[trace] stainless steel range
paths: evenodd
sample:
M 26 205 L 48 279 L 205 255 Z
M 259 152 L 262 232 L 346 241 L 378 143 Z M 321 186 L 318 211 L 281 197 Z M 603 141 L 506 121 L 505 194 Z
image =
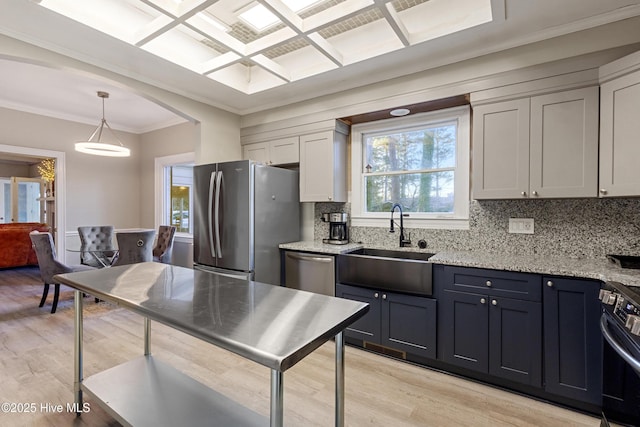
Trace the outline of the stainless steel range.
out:
M 635 425 L 640 425 L 640 293 L 637 289 L 615 282 L 606 282 L 600 292 L 603 310 L 600 325 L 603 336 L 608 345 L 604 345 L 603 364 L 603 413 L 602 426 L 609 426 L 607 418 Z

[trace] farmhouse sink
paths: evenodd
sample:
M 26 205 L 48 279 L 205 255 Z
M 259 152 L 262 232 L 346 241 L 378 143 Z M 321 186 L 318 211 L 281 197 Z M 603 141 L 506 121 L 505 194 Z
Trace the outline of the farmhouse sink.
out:
M 366 248 L 337 256 L 337 282 L 344 284 L 398 292 L 422 295 L 432 295 L 432 264 L 427 260 L 435 254 L 429 253 Z

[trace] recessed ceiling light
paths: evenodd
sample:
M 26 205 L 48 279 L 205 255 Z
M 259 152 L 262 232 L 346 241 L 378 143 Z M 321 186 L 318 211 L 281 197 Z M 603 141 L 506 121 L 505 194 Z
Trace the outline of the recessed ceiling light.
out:
M 257 4 L 252 7 L 239 14 L 238 17 L 258 32 L 261 32 L 280 22 L 280 19 L 274 14 L 261 4 Z M 297 13 L 303 11 L 326 0 L 283 0 L 283 3 L 293 11 Z
M 398 117 L 408 115 L 410 112 L 410 110 L 405 108 L 398 108 L 400 109 L 395 109 L 390 111 L 390 115 Z
M 261 4 L 257 4 L 239 15 L 239 18 L 249 25 L 258 32 L 261 32 L 272 26 L 280 21 L 276 15 L 269 11 L 266 7 Z

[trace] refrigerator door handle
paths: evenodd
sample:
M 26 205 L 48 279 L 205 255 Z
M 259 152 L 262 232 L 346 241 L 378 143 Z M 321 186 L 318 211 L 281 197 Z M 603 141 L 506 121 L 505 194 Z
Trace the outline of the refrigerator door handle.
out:
M 219 214 L 220 208 L 221 186 L 223 175 L 222 171 L 218 171 L 216 179 L 216 187 L 215 218 L 215 231 L 217 254 L 217 258 L 222 258 L 220 230 L 220 221 Z
M 213 224 L 212 220 L 213 202 L 214 181 L 217 174 L 217 172 L 212 172 L 210 178 L 209 184 L 208 199 L 208 226 L 209 248 L 213 258 L 216 258 L 216 254 L 214 246 L 214 238 L 213 234 L 214 232 L 212 224 Z

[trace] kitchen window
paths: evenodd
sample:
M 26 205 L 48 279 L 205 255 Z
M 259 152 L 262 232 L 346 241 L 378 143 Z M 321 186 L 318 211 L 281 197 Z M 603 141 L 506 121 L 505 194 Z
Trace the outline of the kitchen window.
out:
M 155 162 L 156 188 L 156 228 L 160 225 L 171 225 L 176 226 L 176 235 L 191 236 L 193 232 L 193 217 L 192 213 L 193 203 L 193 176 L 194 156 L 193 152 L 184 154 L 156 158 Z
M 469 183 L 469 149 L 470 143 L 469 120 L 469 107 L 465 106 L 433 112 L 355 125 L 352 129 L 352 225 L 387 227 L 392 205 L 398 202 L 409 217 L 404 220 L 407 227 L 422 228 L 447 228 L 468 229 Z

